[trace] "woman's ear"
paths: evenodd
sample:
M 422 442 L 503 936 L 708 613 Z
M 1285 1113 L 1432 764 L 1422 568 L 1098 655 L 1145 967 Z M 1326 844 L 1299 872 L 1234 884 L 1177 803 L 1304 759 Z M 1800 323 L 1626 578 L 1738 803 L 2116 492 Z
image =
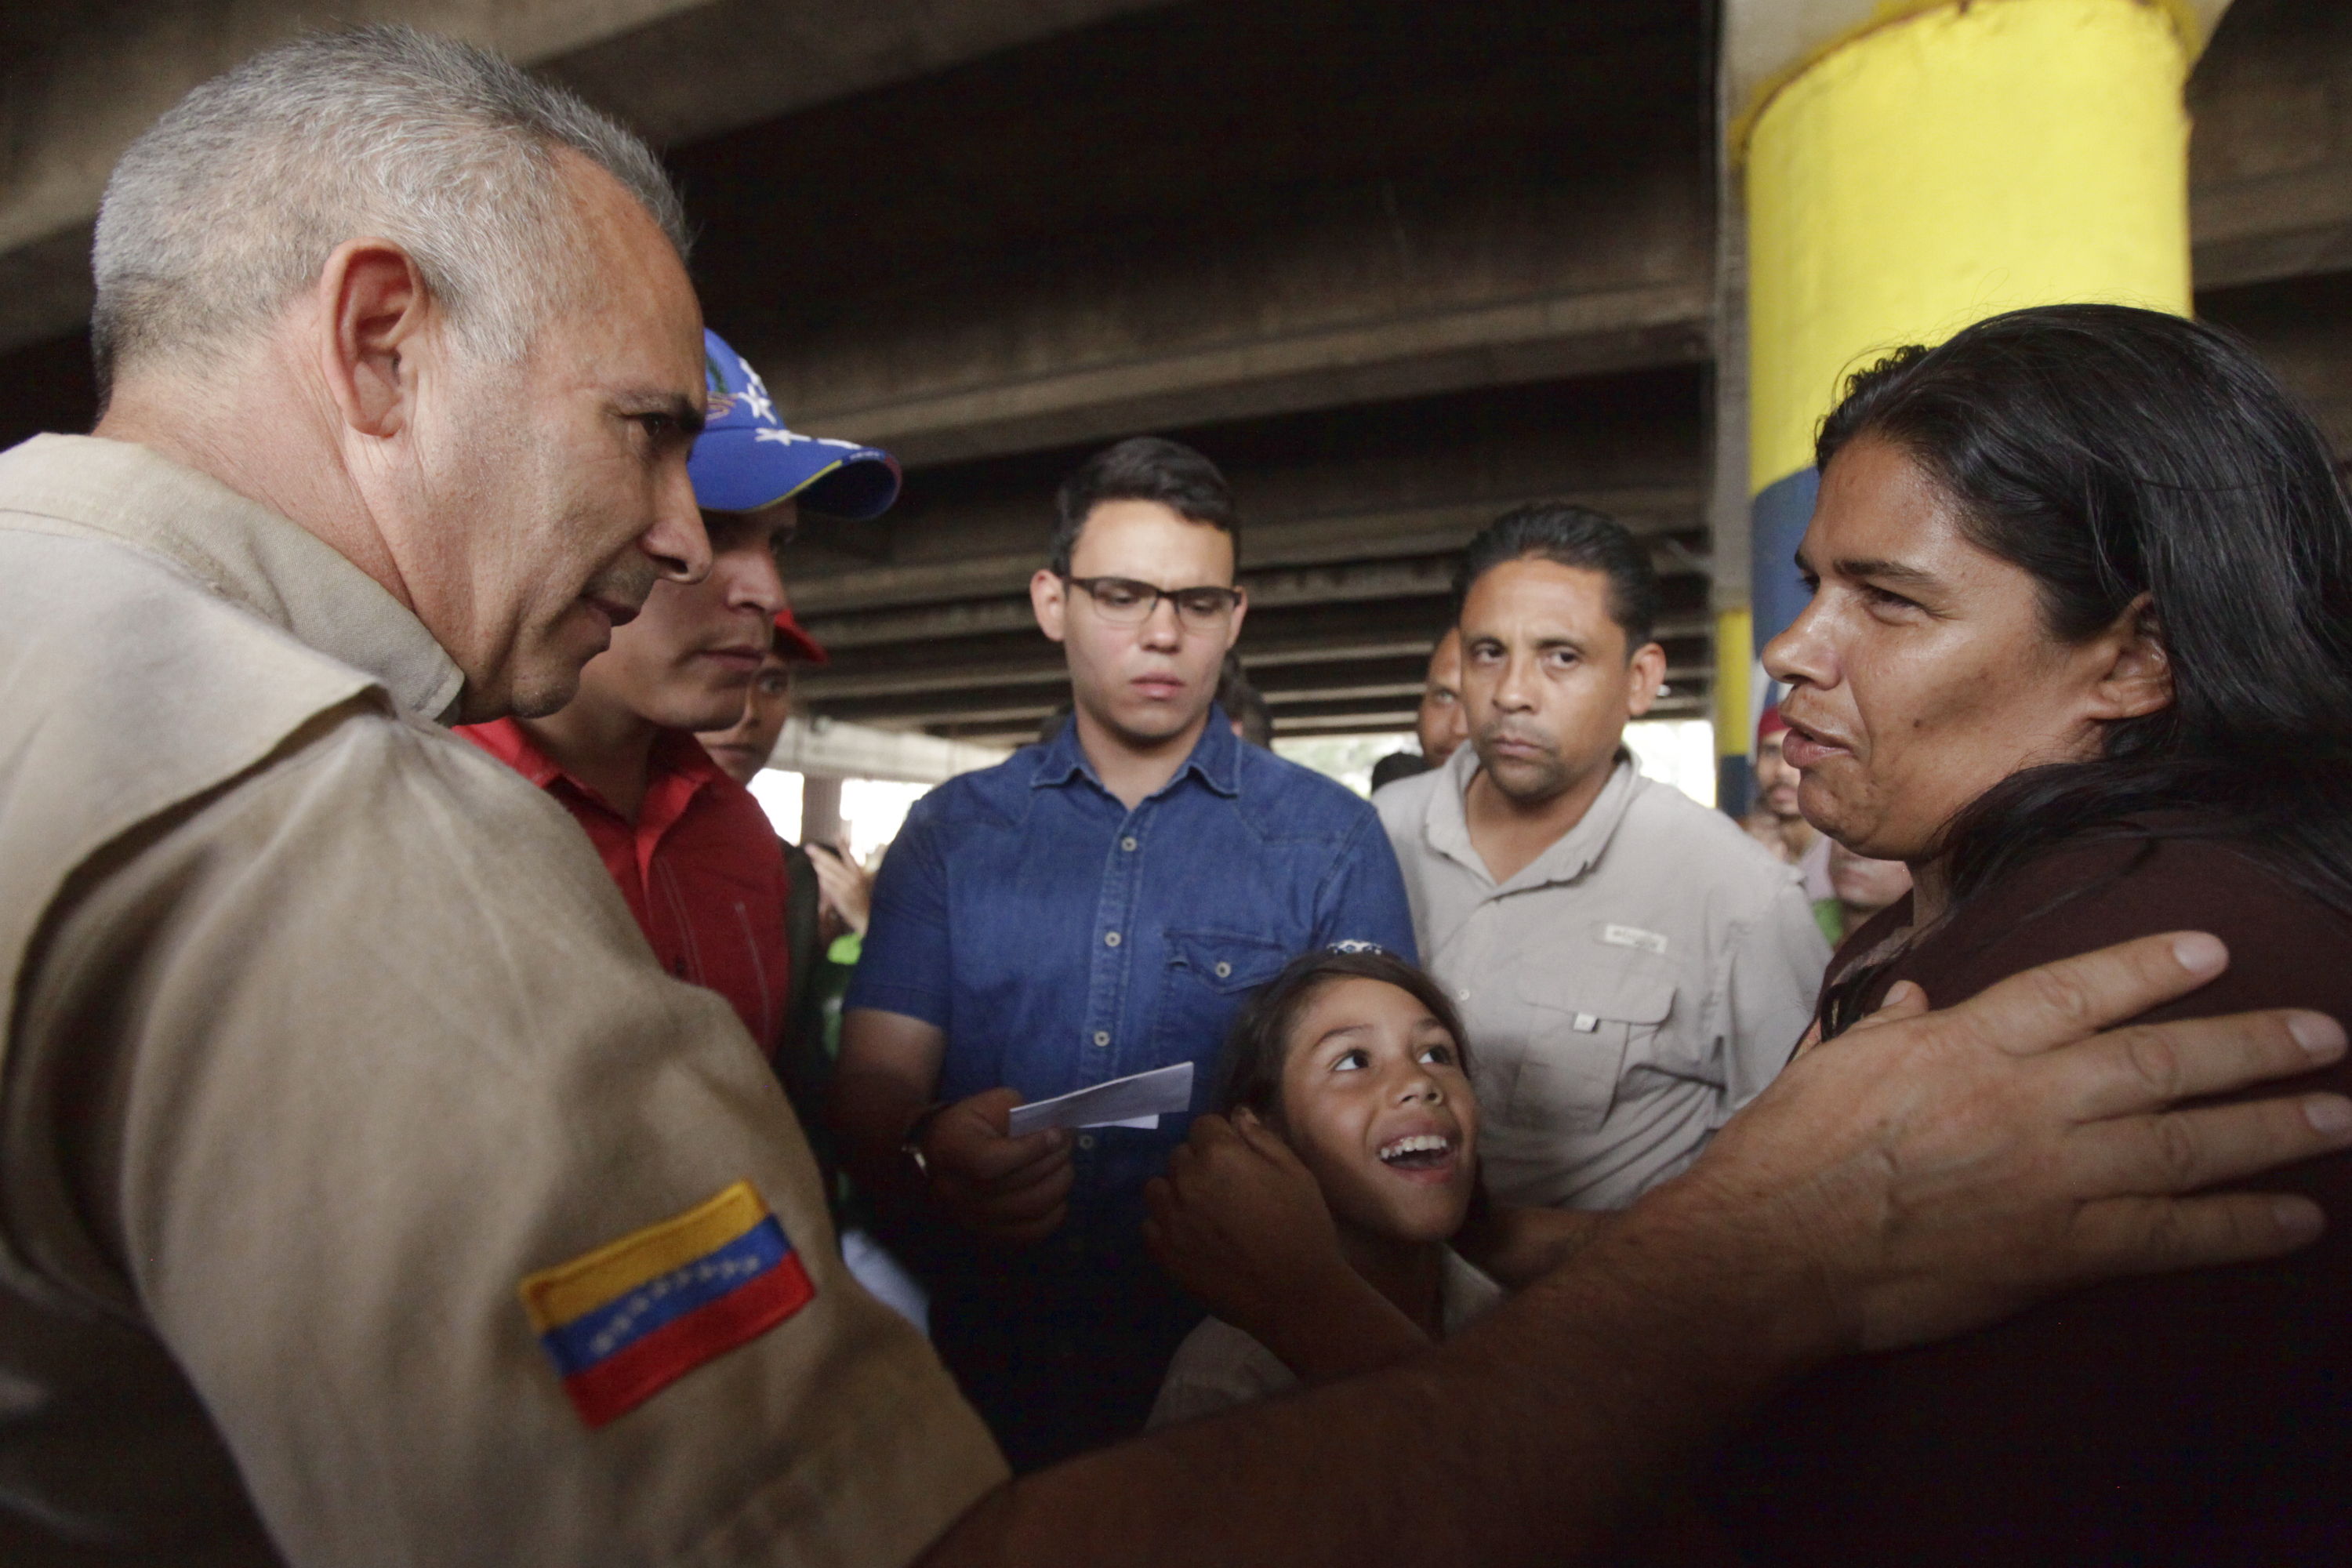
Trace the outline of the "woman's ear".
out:
M 2106 653 L 2106 668 L 2093 688 L 2093 717 L 2104 721 L 2132 719 L 2158 711 L 2171 705 L 2175 694 L 2168 654 L 2150 595 L 2144 593 L 2136 597 L 2098 641 Z

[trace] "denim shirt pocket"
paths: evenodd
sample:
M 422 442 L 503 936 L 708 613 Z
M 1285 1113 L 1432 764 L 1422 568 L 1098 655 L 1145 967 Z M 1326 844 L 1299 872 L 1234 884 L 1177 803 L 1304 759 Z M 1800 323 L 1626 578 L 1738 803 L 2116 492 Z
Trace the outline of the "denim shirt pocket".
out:
M 1167 1065 L 1191 1058 L 1208 1068 L 1215 1063 L 1233 1016 L 1248 993 L 1276 977 L 1293 954 L 1289 945 L 1276 940 L 1226 931 L 1171 930 L 1165 934 L 1166 960 L 1155 1033 L 1155 1060 Z M 1213 1089 L 1204 1077 L 1196 1079 L 1195 1105 L 1205 1105 Z
M 1515 1124 L 1575 1133 L 1595 1131 L 1606 1120 L 1630 1063 L 1644 1059 L 1675 1001 L 1673 975 L 1641 963 L 1602 968 L 1580 966 L 1573 971 L 1530 969 L 1519 976 L 1519 993 L 1535 1026 L 1508 1095 L 1507 1116 Z

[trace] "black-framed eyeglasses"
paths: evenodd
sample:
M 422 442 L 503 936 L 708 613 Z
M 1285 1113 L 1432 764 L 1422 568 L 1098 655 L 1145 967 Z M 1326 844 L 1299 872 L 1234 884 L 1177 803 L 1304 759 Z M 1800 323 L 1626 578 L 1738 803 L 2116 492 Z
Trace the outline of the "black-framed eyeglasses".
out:
M 1103 619 L 1114 625 L 1139 625 L 1150 620 L 1163 597 L 1174 604 L 1181 624 L 1195 629 L 1210 629 L 1222 625 L 1243 601 L 1243 592 L 1232 587 L 1205 585 L 1167 590 L 1144 582 L 1111 576 L 1076 577 L 1063 574 L 1064 581 L 1087 593 Z

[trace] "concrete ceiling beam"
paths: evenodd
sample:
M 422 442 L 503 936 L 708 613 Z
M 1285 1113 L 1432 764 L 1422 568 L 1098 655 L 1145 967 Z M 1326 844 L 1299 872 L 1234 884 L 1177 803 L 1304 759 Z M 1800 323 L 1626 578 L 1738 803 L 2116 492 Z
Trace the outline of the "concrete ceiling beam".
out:
M 2190 142 L 2193 277 L 2200 290 L 2352 269 L 2352 13 L 2337 4 L 2238 5 L 2223 17 L 2190 81 L 2187 96 L 2195 129 Z
M 856 407 L 811 406 L 798 416 L 817 433 L 853 432 L 856 439 L 887 447 L 911 468 L 1087 442 L 1140 429 L 1167 428 L 1444 393 L 1473 386 L 1542 381 L 1705 361 L 1708 356 L 1712 284 L 1695 279 L 1662 285 L 1598 290 L 1377 319 L 1275 338 L 1251 337 L 1179 352 L 1079 365 L 1034 377 Z M 813 365 L 812 390 L 822 391 L 821 368 Z
M 707 136 L 900 79 L 923 76 L 982 55 L 1169 0 L 362 0 L 328 13 L 306 0 L 191 0 L 189 4 L 26 7 L 0 23 L 0 142 L 9 151 L 0 180 L 0 351 L 71 331 L 87 320 L 91 294 L 88 260 L 92 221 L 108 175 L 123 148 L 189 89 L 264 48 L 333 23 L 401 23 L 476 42 L 545 71 L 663 143 Z

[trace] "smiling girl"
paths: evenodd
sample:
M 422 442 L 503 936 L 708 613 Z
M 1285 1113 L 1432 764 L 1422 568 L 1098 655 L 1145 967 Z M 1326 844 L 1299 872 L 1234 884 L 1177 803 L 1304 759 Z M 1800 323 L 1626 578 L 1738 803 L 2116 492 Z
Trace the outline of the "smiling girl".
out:
M 1501 1300 L 1502 1289 L 1445 1245 L 1464 1226 L 1475 1188 L 1478 1116 L 1458 1021 L 1444 993 L 1417 967 L 1384 952 L 1325 950 L 1297 958 L 1244 1005 L 1227 1040 L 1221 1111 L 1251 1111 L 1277 1131 L 1315 1178 L 1336 1225 L 1346 1260 L 1433 1341 L 1445 1337 Z M 1151 1426 L 1194 1418 L 1298 1386 L 1298 1379 L 1263 1343 L 1213 1317 L 1195 1330 L 1178 1351 L 1151 1415 Z

